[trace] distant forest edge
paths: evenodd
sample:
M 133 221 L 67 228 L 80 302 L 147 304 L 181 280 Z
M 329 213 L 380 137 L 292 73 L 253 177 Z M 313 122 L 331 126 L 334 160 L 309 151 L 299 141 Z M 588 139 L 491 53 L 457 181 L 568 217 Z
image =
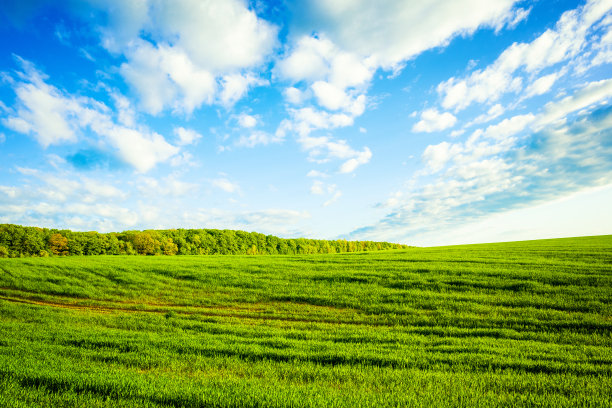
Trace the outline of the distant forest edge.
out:
M 129 231 L 118 233 L 78 232 L 74 231 L 22 226 L 13 224 L 0 224 L 0 257 L 22 257 L 33 256 L 38 257 L 80 255 L 193 255 L 238 254 L 250 255 L 263 254 L 280 254 L 284 255 L 353 252 L 387 250 L 409 248 L 405 245 L 384 242 L 335 240 L 320 240 L 300 238 L 286 239 L 254 232 L 247 232 L 235 230 L 199 229 L 184 229 Z

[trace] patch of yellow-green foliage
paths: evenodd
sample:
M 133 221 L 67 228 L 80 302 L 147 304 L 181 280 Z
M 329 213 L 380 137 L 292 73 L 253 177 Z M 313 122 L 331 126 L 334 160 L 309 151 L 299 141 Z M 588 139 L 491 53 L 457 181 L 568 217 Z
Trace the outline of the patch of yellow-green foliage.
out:
M 612 404 L 612 236 L 330 255 L 137 257 L 108 256 L 0 259 L 0 407 L 246 407 L 359 406 L 496 407 L 500 406 L 597 407 Z

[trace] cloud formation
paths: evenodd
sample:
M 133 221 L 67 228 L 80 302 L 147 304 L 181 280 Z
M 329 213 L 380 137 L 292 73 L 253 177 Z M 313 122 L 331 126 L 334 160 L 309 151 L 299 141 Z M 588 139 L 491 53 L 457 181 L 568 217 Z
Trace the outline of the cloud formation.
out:
M 147 172 L 159 163 L 167 161 L 179 152 L 179 148 L 168 143 L 163 136 L 142 126 L 129 127 L 119 123 L 113 118 L 112 110 L 102 103 L 90 98 L 73 96 L 45 82 L 46 77 L 29 62 L 21 60 L 23 71 L 17 73 L 13 85 L 17 98 L 16 109 L 3 119 L 4 125 L 17 132 L 31 135 L 45 148 L 55 144 L 72 143 L 85 138 L 90 131 L 97 136 L 117 153 L 120 158 L 140 172 Z
M 612 149 L 608 141 L 612 135 L 612 109 L 608 103 L 611 97 L 610 80 L 588 83 L 571 95 L 545 106 L 539 114 L 524 114 L 505 119 L 496 124 L 475 131 L 463 142 L 444 142 L 426 147 L 422 157 L 429 171 L 419 173 L 403 190 L 396 191 L 384 205 L 391 211 L 379 224 L 354 231 L 353 236 L 374 239 L 384 236 L 402 237 L 418 235 L 456 225 L 457 218 L 464 223 L 484 216 L 539 203 L 588 188 L 612 183 Z
M 116 0 L 108 2 L 91 1 L 93 5 L 106 14 L 108 24 L 99 28 L 102 34 L 102 44 L 111 53 L 124 55 L 127 61 L 120 66 L 120 73 L 139 97 L 143 109 L 155 115 L 168 108 L 178 114 L 190 114 L 202 105 L 217 102 L 225 106 L 230 106 L 243 97 L 250 87 L 267 83 L 251 72 L 269 57 L 277 43 L 277 28 L 259 17 L 240 0 L 211 0 L 203 2 L 195 0 L 161 1 L 147 0 L 139 2 L 129 2 Z
M 565 11 L 553 29 L 548 29 L 530 43 L 515 43 L 508 47 L 490 66 L 475 71 L 465 78 L 452 77 L 438 85 L 437 90 L 442 98 L 442 106 L 446 109 L 462 110 L 474 103 L 489 103 L 497 101 L 506 93 L 517 93 L 522 90 L 527 79 L 520 74 L 534 75 L 546 68 L 578 57 L 592 44 L 589 40 L 594 34 L 594 27 L 612 8 L 612 4 L 604 0 L 593 0 L 578 9 Z M 560 71 L 535 79 L 529 86 L 527 92 L 528 96 L 540 95 L 548 91 L 552 85 L 564 72 Z M 581 62 L 579 57 L 574 63 Z

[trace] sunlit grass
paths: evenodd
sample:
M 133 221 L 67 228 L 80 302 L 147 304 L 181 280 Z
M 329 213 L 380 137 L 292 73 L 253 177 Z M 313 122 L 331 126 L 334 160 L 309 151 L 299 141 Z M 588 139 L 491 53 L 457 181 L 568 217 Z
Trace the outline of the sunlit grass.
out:
M 612 236 L 350 254 L 282 256 L 87 257 L 0 259 L 0 407 L 101 406 L 149 407 L 168 406 L 611 406 L 612 380 Z

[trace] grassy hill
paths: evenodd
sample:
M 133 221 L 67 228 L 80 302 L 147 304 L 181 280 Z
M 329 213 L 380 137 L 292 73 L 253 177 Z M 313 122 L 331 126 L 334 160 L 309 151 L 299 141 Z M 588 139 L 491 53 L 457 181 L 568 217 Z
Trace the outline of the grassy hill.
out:
M 0 407 L 51 407 L 346 406 L 535 406 L 612 406 L 612 236 L 338 254 L 310 255 L 141 257 L 107 256 L 0 259 Z

